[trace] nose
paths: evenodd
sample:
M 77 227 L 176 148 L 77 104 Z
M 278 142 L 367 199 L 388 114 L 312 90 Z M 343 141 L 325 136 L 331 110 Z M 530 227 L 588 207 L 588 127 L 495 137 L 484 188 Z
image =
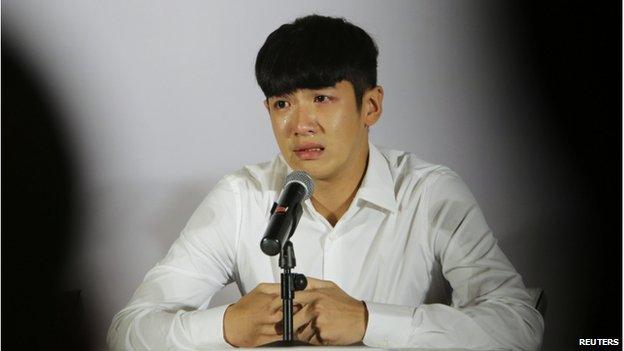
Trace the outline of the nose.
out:
M 315 135 L 318 131 L 318 122 L 314 110 L 303 104 L 300 104 L 293 112 L 295 115 L 293 119 L 294 121 L 294 133 L 296 136 Z

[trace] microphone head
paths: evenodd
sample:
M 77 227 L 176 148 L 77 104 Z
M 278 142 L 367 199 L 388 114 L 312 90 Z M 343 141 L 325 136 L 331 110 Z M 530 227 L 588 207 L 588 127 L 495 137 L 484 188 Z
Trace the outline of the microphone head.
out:
M 306 191 L 305 195 L 302 200 L 303 201 L 307 200 L 312 196 L 314 189 L 314 184 L 312 179 L 309 174 L 303 171 L 292 171 L 285 179 L 285 185 L 291 182 L 297 182 L 303 185 Z

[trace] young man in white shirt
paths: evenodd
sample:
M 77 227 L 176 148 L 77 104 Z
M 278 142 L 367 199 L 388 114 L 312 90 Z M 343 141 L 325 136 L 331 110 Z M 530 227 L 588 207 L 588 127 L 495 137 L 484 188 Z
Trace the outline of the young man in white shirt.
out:
M 314 344 L 343 345 L 358 343 L 378 347 L 407 347 L 538 350 L 544 329 L 543 317 L 533 308 L 521 278 L 496 243 L 472 194 L 455 173 L 443 166 L 429 164 L 406 152 L 380 149 L 369 142 L 368 130 L 381 116 L 384 91 L 376 82 L 377 47 L 366 32 L 342 19 L 312 15 L 282 26 L 268 36 L 255 61 L 257 81 L 267 98 L 265 103 L 281 154 L 271 162 L 246 167 L 223 178 L 200 205 L 165 258 L 149 272 L 127 306 L 114 317 L 109 333 L 108 344 L 119 349 L 206 348 L 218 346 L 256 346 L 281 339 L 278 325 L 282 318 L 277 259 L 266 256 L 258 249 L 271 206 L 280 193 L 285 176 L 293 170 L 303 170 L 312 176 L 316 186 L 312 198 L 302 203 L 303 214 L 292 240 L 296 251 L 297 271 L 308 276 L 308 288 L 295 294 L 296 312 L 293 320 L 297 338 Z M 207 308 L 213 294 L 230 282 L 236 282 L 244 297 L 233 305 Z

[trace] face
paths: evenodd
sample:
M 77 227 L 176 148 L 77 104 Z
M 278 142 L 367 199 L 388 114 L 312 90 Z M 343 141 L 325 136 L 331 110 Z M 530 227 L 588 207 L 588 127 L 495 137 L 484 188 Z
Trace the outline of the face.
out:
M 362 172 L 368 155 L 368 127 L 376 122 L 380 115 L 383 92 L 379 86 L 364 93 L 362 107 L 358 109 L 352 84 L 347 81 L 340 81 L 335 86 L 318 89 L 300 89 L 289 95 L 269 97 L 265 103 L 270 115 L 273 130 L 281 153 L 292 169 L 306 171 L 316 180 L 331 180 L 337 177 L 356 177 L 358 172 Z

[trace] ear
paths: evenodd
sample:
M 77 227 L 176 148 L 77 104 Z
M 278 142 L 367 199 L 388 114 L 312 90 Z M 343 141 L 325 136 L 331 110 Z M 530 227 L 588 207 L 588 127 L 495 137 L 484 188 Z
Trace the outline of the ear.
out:
M 267 110 L 267 112 L 271 113 L 270 112 L 270 107 L 269 109 L 268 99 L 265 99 L 263 102 L 264 105 Z
M 369 127 L 375 124 L 381 116 L 384 92 L 382 86 L 375 86 L 364 93 L 362 101 L 363 101 L 362 114 L 363 112 L 363 121 L 366 126 Z

